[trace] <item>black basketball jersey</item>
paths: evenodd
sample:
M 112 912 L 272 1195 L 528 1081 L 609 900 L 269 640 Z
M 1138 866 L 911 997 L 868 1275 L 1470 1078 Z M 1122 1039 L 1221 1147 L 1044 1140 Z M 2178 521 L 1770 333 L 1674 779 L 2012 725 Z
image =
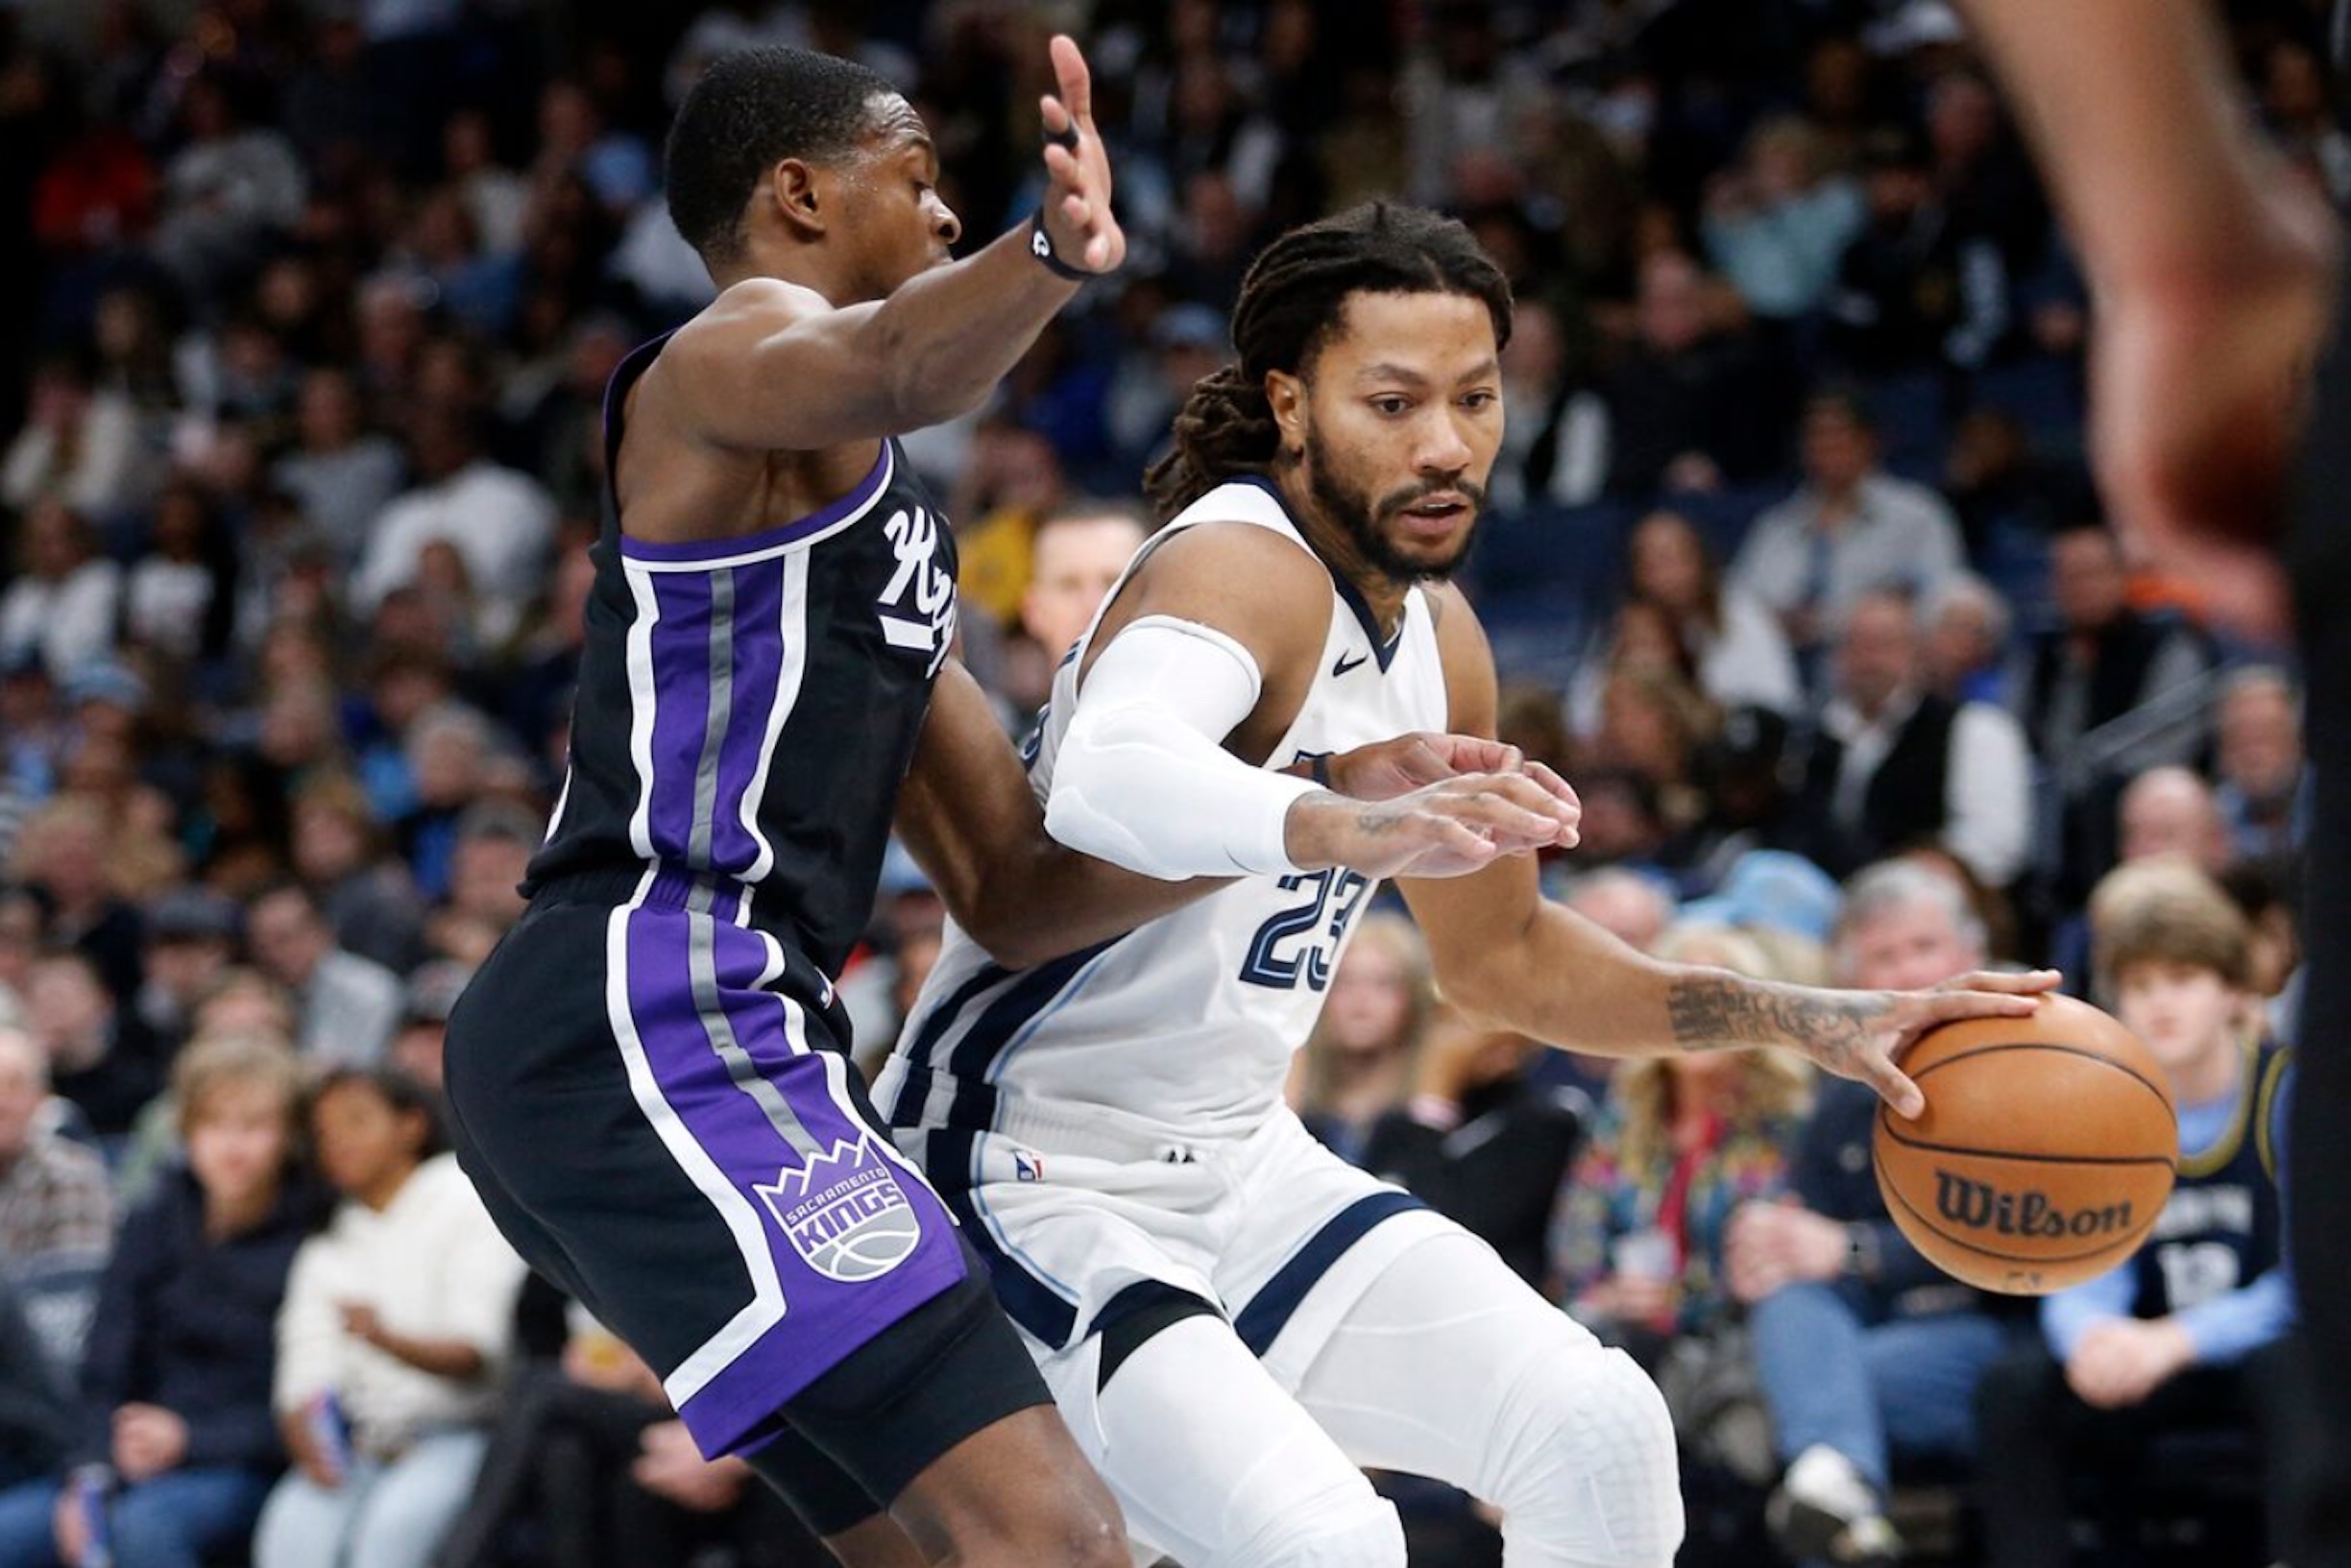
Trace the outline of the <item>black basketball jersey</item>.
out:
M 566 782 L 545 844 L 531 864 L 525 893 L 573 873 L 621 870 L 704 880 L 708 904 L 720 918 L 762 927 L 836 976 L 867 923 L 899 789 L 955 627 L 957 553 L 947 522 L 893 441 L 885 441 L 875 468 L 848 495 L 813 514 L 740 537 L 670 545 L 623 536 L 615 498 L 596 549 Z M 667 335 L 636 349 L 615 372 L 604 404 L 608 470 L 619 447 L 626 393 L 666 344 Z
M 2282 1257 L 2283 1219 L 2270 1141 L 2279 1087 L 2288 1066 L 2289 1053 L 2272 1046 L 2246 1054 L 2238 1104 L 2219 1141 L 2198 1154 L 2182 1156 L 2175 1187 L 2148 1238 L 2131 1264 L 2136 1277 L 2133 1315 L 2151 1320 L 2241 1288 L 2276 1266 Z

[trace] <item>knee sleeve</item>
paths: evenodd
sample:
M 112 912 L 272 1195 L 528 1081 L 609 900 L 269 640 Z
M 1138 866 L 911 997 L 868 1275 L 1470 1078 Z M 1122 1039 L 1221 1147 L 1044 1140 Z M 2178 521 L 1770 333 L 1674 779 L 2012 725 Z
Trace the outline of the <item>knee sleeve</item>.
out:
M 1525 1365 L 1500 1406 L 1479 1491 L 1503 1510 L 1508 1568 L 1670 1568 L 1684 1527 L 1674 1433 L 1662 1397 L 1646 1374 L 1621 1351 L 1572 1340 L 1546 1344 Z
M 1221 1317 L 1191 1315 L 1170 1325 L 1138 1348 L 1096 1394 L 1097 1463 L 1118 1497 L 1133 1534 L 1192 1568 L 1406 1568 L 1405 1541 L 1394 1510 L 1292 1396 L 1280 1389 Z M 1070 1382 L 1094 1386 L 1089 1369 L 1074 1363 Z

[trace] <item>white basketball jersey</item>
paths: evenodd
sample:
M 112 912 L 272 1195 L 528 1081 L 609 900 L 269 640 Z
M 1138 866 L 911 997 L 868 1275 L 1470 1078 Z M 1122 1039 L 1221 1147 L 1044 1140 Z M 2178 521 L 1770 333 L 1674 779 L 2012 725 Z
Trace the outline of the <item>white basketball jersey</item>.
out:
M 1312 1029 L 1349 930 L 1375 890 L 1369 879 L 1345 869 L 1243 880 L 1109 942 L 1022 972 L 1001 969 L 951 921 L 941 953 L 875 1091 L 893 1125 L 982 1132 L 1084 1117 L 1143 1135 L 1194 1140 L 1246 1135 L 1279 1104 L 1291 1055 Z M 1332 574 L 1330 593 L 1298 613 L 1328 620 L 1315 679 L 1293 724 L 1265 762 L 1270 770 L 1418 730 L 1444 730 L 1448 708 L 1427 594 L 1413 588 L 1396 637 L 1383 644 L 1368 607 L 1350 584 Z M 1130 562 L 1120 584 L 1162 539 L 1200 521 L 1248 522 L 1309 548 L 1270 483 L 1243 481 L 1222 485 L 1182 512 Z M 1059 668 L 1028 766 L 1039 800 L 1045 799 L 1075 699 L 1077 676 L 1095 626 Z

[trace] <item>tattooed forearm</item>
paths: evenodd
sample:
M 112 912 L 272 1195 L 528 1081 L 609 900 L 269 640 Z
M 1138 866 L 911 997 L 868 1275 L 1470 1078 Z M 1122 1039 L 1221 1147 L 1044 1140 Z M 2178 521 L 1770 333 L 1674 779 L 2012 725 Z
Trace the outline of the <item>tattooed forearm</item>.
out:
M 1828 992 L 1775 985 L 1720 974 L 1697 973 L 1676 977 L 1668 991 L 1669 1019 L 1675 1044 L 1684 1050 L 1709 1050 L 1759 1046 L 1781 1046 L 1799 1049 L 1825 1062 L 1854 1049 L 1870 1030 L 1870 998 L 1861 994 Z

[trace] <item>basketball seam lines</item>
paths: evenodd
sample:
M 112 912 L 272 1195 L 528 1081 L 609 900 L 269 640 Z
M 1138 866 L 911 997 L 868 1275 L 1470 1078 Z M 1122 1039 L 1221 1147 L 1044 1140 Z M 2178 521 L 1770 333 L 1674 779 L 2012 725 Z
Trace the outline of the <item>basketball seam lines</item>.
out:
M 2169 1155 L 2126 1155 L 2111 1156 L 2034 1153 L 2000 1149 L 1979 1149 L 1920 1141 L 1903 1136 L 1891 1121 L 1881 1115 L 1886 1137 L 1906 1148 L 1975 1158 L 2012 1160 L 2035 1163 L 2109 1166 L 2158 1165 L 2178 1169 L 2174 1157 Z
M 1914 1082 L 1945 1068 L 1978 1055 L 2025 1050 L 2046 1050 L 2077 1056 L 2099 1063 L 2126 1075 L 2145 1088 L 2169 1109 L 2173 1109 L 2169 1096 L 2161 1087 L 2130 1066 L 2099 1052 L 2052 1042 L 2035 1041 L 1975 1047 L 1936 1062 L 1911 1074 Z

